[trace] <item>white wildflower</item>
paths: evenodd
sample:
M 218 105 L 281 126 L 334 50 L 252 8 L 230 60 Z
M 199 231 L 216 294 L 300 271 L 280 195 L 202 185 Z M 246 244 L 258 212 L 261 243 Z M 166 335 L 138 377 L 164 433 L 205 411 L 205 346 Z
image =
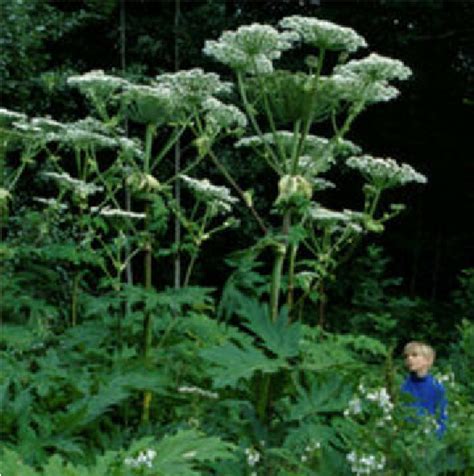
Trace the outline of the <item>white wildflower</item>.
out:
M 68 208 L 67 205 L 64 204 L 53 198 L 48 198 L 48 199 L 40 197 L 34 197 L 33 200 L 39 203 L 45 204 L 49 207 L 56 209 L 64 210 Z
M 390 413 L 394 406 L 391 400 L 391 398 L 387 391 L 385 387 L 380 388 L 367 393 L 365 397 L 368 401 L 375 402 L 385 413 Z
M 218 186 L 211 184 L 208 179 L 196 179 L 183 174 L 179 176 L 195 194 L 200 199 L 210 204 L 212 213 L 215 214 L 230 212 L 233 204 L 239 200 L 232 196 L 229 189 L 224 186 Z
M 352 53 L 361 47 L 367 46 L 366 40 L 351 28 L 341 26 L 331 22 L 311 17 L 305 17 L 297 15 L 293 15 L 282 19 L 278 24 L 282 27 L 297 33 L 303 42 L 317 47 L 332 50 L 344 50 Z
M 352 399 L 351 399 L 348 404 L 348 408 L 344 411 L 344 416 L 355 415 L 362 413 L 362 403 L 360 399 L 361 398 L 356 397 Z
M 14 111 L 1 107 L 0 108 L 0 125 L 8 125 L 14 122 L 26 120 L 26 116 L 25 114 Z
M 153 465 L 153 461 L 157 454 L 155 450 L 149 449 L 139 453 L 136 458 L 130 457 L 125 458 L 124 463 L 128 466 L 135 468 L 146 467 L 151 468 Z
M 379 102 L 386 102 L 396 98 L 399 94 L 398 89 L 391 85 L 386 81 L 382 80 L 378 81 L 369 81 L 358 75 L 352 72 L 345 72 L 345 74 L 336 73 L 328 77 L 320 77 L 321 90 L 326 96 L 331 97 L 334 102 L 340 101 L 355 102 L 359 102 L 363 104 L 371 104 Z
M 246 448 L 245 451 L 244 450 L 247 460 L 247 464 L 251 467 L 255 466 L 260 460 L 260 454 L 256 449 L 252 448 Z
M 31 125 L 38 127 L 42 130 L 46 132 L 59 132 L 63 131 L 66 127 L 64 124 L 52 119 L 49 117 L 36 117 L 31 120 Z
M 410 68 L 404 65 L 402 61 L 383 56 L 376 53 L 373 53 L 368 56 L 359 60 L 352 60 L 345 64 L 337 66 L 334 70 L 335 73 L 344 76 L 349 75 L 353 73 L 367 80 L 374 81 L 387 81 L 395 79 L 404 80 L 410 77 L 412 73 Z
M 125 79 L 110 75 L 105 74 L 103 70 L 93 70 L 81 75 L 75 75 L 68 78 L 67 83 L 68 85 L 78 87 L 83 94 L 105 96 L 103 95 L 108 95 L 129 84 Z
M 126 218 L 135 219 L 142 219 L 146 218 L 146 213 L 141 213 L 133 212 L 121 209 L 113 209 L 107 206 L 102 208 L 96 207 L 91 207 L 91 210 L 93 213 L 98 212 L 101 216 L 110 217 Z
M 35 126 L 30 123 L 26 121 L 19 121 L 21 122 L 16 122 L 12 124 L 15 129 L 17 129 L 22 132 L 27 133 L 37 134 L 43 131 L 40 127 Z
M 255 24 L 243 26 L 234 31 L 225 31 L 217 41 L 213 40 L 206 41 L 204 49 L 204 53 L 227 65 L 236 70 L 252 74 L 265 73 L 269 73 L 273 71 L 273 60 L 280 58 L 282 52 L 291 48 L 296 37 L 288 34 L 279 32 L 271 26 L 254 23 Z
M 218 75 L 214 73 L 206 73 L 200 68 L 194 68 L 194 69 L 162 74 L 156 77 L 155 84 L 162 87 L 169 89 L 180 103 L 188 105 L 196 106 L 211 96 L 228 93 L 232 90 L 232 83 L 221 81 Z
M 70 143 L 78 147 L 91 147 L 89 146 L 102 147 L 107 148 L 108 147 L 112 148 L 116 146 L 117 142 L 113 139 L 102 134 L 97 133 L 89 130 L 79 128 L 79 127 L 72 126 L 72 127 L 66 129 L 64 134 L 59 137 L 65 142 Z
M 416 172 L 410 165 L 405 163 L 399 164 L 393 159 L 389 158 L 375 158 L 368 155 L 364 155 L 359 157 L 351 157 L 345 163 L 350 167 L 359 170 L 366 178 L 377 186 L 384 188 L 396 187 L 410 182 L 427 183 L 426 177 L 420 173 Z
M 82 199 L 88 196 L 96 193 L 103 190 L 103 186 L 98 186 L 92 183 L 88 183 L 81 180 L 73 178 L 69 174 L 65 172 L 61 173 L 51 172 L 44 172 L 43 175 L 54 179 L 64 186 L 70 189 L 75 193 L 77 193 Z
M 178 392 L 181 393 L 195 394 L 204 397 L 212 399 L 216 399 L 218 398 L 218 394 L 195 386 L 181 386 L 178 388 Z
M 346 455 L 346 460 L 350 463 L 351 467 L 351 471 L 357 475 L 369 475 L 377 471 L 382 471 L 384 468 L 386 463 L 386 459 L 384 455 L 373 455 L 357 454 L 354 450 L 352 452 Z
M 173 119 L 178 111 L 180 106 L 179 98 L 170 87 L 162 84 L 157 84 L 152 86 L 142 85 L 133 85 L 129 84 L 125 89 L 121 96 L 127 108 L 127 112 L 132 119 L 142 123 L 161 124 Z
M 207 127 L 213 134 L 217 134 L 222 129 L 230 130 L 234 128 L 245 128 L 248 122 L 246 117 L 235 105 L 226 105 L 214 97 L 210 97 L 204 101 L 202 105 L 206 113 L 205 118 Z

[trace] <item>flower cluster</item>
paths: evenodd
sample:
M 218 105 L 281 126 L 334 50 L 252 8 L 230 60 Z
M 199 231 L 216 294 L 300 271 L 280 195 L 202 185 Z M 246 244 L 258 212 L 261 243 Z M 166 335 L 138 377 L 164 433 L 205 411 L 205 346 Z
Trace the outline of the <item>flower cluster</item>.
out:
M 228 187 L 212 185 L 208 179 L 195 179 L 183 174 L 180 177 L 196 195 L 200 199 L 211 205 L 211 214 L 215 215 L 221 213 L 226 213 L 231 211 L 232 204 L 236 203 L 238 200 L 230 194 Z
M 141 213 L 133 212 L 121 209 L 113 209 L 107 206 L 102 208 L 96 207 L 91 207 L 91 210 L 93 213 L 98 212 L 101 216 L 119 218 L 143 219 L 146 218 L 146 213 Z
M 110 75 L 105 74 L 103 70 L 93 70 L 86 73 L 69 77 L 67 80 L 67 85 L 78 87 L 83 94 L 101 96 L 107 96 L 122 87 L 129 84 L 125 79 Z
M 198 395 L 202 397 L 213 399 L 217 399 L 218 398 L 218 394 L 214 392 L 208 391 L 198 387 L 194 386 L 181 386 L 177 389 L 179 393 L 193 394 Z
M 345 163 L 350 167 L 359 170 L 368 180 L 376 186 L 382 188 L 389 188 L 399 186 L 410 182 L 427 183 L 426 177 L 420 173 L 416 172 L 409 164 L 404 163 L 400 165 L 394 159 L 388 158 L 377 158 L 367 155 L 349 158 Z
M 365 39 L 350 28 L 341 26 L 325 20 L 320 20 L 316 18 L 293 15 L 282 19 L 279 24 L 284 28 L 296 32 L 303 42 L 317 47 L 332 50 L 342 50 L 350 52 L 354 52 L 361 47 L 367 46 Z
M 140 452 L 136 458 L 129 457 L 125 458 L 124 463 L 132 468 L 136 468 L 145 467 L 151 468 L 153 464 L 153 460 L 155 459 L 156 455 L 156 451 L 149 448 L 148 450 Z
M 351 471 L 357 475 L 369 475 L 376 471 L 381 471 L 384 469 L 386 462 L 385 455 L 373 455 L 357 454 L 354 450 L 346 456 L 347 460 L 351 465 Z
M 194 68 L 194 69 L 162 74 L 156 77 L 155 81 L 155 85 L 168 88 L 180 103 L 196 107 L 209 97 L 212 96 L 230 92 L 232 88 L 232 83 L 221 81 L 218 75 L 214 73 L 206 73 L 200 68 Z
M 247 462 L 247 463 L 250 467 L 254 467 L 260 460 L 261 455 L 260 454 L 256 449 L 252 448 L 246 448 L 244 452 L 246 456 Z
M 337 66 L 334 70 L 335 75 L 348 76 L 354 74 L 362 78 L 367 81 L 387 81 L 395 79 L 404 80 L 409 78 L 412 73 L 410 68 L 406 66 L 399 60 L 383 56 L 376 53 L 373 53 L 368 56 L 359 60 L 352 60 L 345 64 Z
M 247 125 L 247 118 L 235 105 L 226 105 L 214 97 L 210 97 L 203 102 L 203 107 L 206 112 L 205 116 L 206 126 L 207 128 L 213 135 L 218 133 L 221 129 L 229 130 L 241 128 L 245 128 Z
M 68 208 L 67 205 L 64 204 L 53 198 L 34 197 L 33 200 L 39 203 L 41 203 L 53 209 L 60 210 L 64 210 Z
M 128 115 L 134 120 L 141 123 L 154 124 L 160 124 L 165 123 L 171 119 L 175 114 L 178 108 L 179 102 L 170 87 L 160 84 L 153 86 L 128 84 L 121 96 L 127 108 Z
M 85 182 L 79 179 L 76 179 L 70 176 L 68 173 L 64 172 L 60 174 L 55 172 L 44 172 L 43 175 L 54 179 L 64 186 L 71 189 L 75 193 L 81 198 L 83 199 L 90 195 L 91 195 L 103 190 L 103 187 L 90 183 Z
M 436 374 L 435 377 L 438 382 L 442 384 L 446 384 L 450 386 L 454 386 L 455 384 L 455 377 L 454 373 L 451 371 L 445 374 Z
M 313 456 L 315 452 L 321 448 L 321 446 L 320 442 L 316 441 L 311 441 L 304 449 L 301 459 L 302 462 L 305 462 Z
M 235 31 L 225 31 L 217 41 L 213 40 L 206 41 L 204 49 L 204 53 L 227 65 L 236 70 L 252 74 L 269 73 L 273 71 L 273 60 L 279 59 L 282 52 L 291 48 L 293 43 L 298 38 L 293 34 L 279 32 L 271 26 L 254 23 L 254 24 L 240 27 Z
M 31 120 L 31 124 L 35 127 L 39 127 L 42 131 L 47 132 L 61 132 L 65 130 L 67 126 L 64 124 L 52 119 L 49 117 L 36 117 Z
M 342 226 L 346 227 L 356 233 L 362 233 L 363 230 L 359 223 L 362 219 L 362 213 L 344 209 L 342 212 L 328 209 L 319 205 L 314 205 L 307 211 L 310 218 L 319 224 L 324 227 L 331 227 L 338 229 Z
M 9 125 L 14 122 L 19 121 L 25 120 L 26 118 L 25 114 L 16 112 L 2 107 L 0 107 L 0 126 L 4 126 Z
M 356 102 L 364 104 L 371 104 L 379 102 L 387 102 L 395 98 L 399 95 L 398 89 L 388 84 L 388 81 L 367 81 L 357 74 L 350 72 L 336 73 L 328 77 L 326 76 L 320 78 L 320 87 L 322 94 L 331 98 L 335 102 L 339 101 Z
M 388 421 L 392 421 L 392 412 L 394 408 L 394 405 L 385 387 L 369 390 L 361 383 L 358 388 L 360 396 L 355 396 L 349 401 L 348 406 L 344 412 L 344 416 L 348 417 L 348 416 L 361 414 L 363 411 L 363 400 L 374 403 L 382 412 L 382 417 L 378 424 L 380 425 Z

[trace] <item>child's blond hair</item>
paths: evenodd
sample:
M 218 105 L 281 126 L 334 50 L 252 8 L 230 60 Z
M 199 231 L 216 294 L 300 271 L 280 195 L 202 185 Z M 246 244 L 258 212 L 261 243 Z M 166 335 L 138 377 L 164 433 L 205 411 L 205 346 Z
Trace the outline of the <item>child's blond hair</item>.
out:
M 406 344 L 404 348 L 403 353 L 405 355 L 413 351 L 418 352 L 425 356 L 430 361 L 431 365 L 433 364 L 436 356 L 435 350 L 429 345 L 423 342 L 417 341 L 411 341 Z

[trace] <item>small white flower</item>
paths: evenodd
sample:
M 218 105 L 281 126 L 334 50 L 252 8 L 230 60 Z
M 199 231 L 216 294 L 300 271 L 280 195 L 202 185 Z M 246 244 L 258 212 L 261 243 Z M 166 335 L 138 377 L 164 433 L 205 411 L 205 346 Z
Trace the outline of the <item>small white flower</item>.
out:
M 216 399 L 218 398 L 218 394 L 214 392 L 208 391 L 198 387 L 194 386 L 181 386 L 177 389 L 179 393 L 184 393 L 195 394 L 204 397 L 212 399 Z
M 255 466 L 260 460 L 260 454 L 256 449 L 252 448 L 246 448 L 244 452 L 247 458 L 247 464 L 251 467 Z
M 197 455 L 197 451 L 190 451 L 186 453 L 185 453 L 182 455 L 184 459 L 191 459 L 195 457 Z

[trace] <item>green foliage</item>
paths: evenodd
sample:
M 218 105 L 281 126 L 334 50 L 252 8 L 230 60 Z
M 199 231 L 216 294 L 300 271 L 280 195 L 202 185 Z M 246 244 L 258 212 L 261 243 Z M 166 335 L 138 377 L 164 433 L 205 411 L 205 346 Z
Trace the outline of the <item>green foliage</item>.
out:
M 357 278 L 348 303 L 334 316 L 324 314 L 337 267 L 367 233 L 384 231 L 384 224 L 404 208 L 392 203 L 386 212 L 379 212 L 381 197 L 389 187 L 426 179 L 406 164 L 361 154 L 361 149 L 345 139 L 354 121 L 370 105 L 392 99 L 399 93 L 388 81 L 407 78 L 410 72 L 400 61 L 375 55 L 348 62 L 348 56 L 366 41 L 352 30 L 312 18 L 294 16 L 283 19 L 278 28 L 254 23 L 206 44 L 205 52 L 235 69 L 236 87 L 201 69 L 159 75 L 152 81 L 137 74 L 126 79 L 96 70 L 67 78 L 89 101 L 93 116 L 67 123 L 0 110 L 7 180 L 1 194 L 4 270 L 2 274 L 2 334 L 0 338 L 1 473 L 52 476 L 248 474 L 350 474 L 352 454 L 384 456 L 387 470 L 417 471 L 412 449 L 423 455 L 430 472 L 471 469 L 473 454 L 461 436 L 474 436 L 465 426 L 472 423 L 472 327 L 467 320 L 459 329 L 461 339 L 453 350 L 459 382 L 451 388 L 452 424 L 443 442 L 424 435 L 427 426 L 411 424 L 402 405 L 394 407 L 396 368 L 392 361 L 393 338 L 412 331 L 411 320 L 418 318 L 417 333 L 430 334 L 433 314 L 426 303 L 392 294 L 400 280 L 385 277 L 387 262 L 381 249 L 372 246 L 354 268 Z M 244 250 L 233 254 L 228 263 L 234 267 L 216 310 L 213 287 L 188 286 L 204 242 L 235 225 L 237 196 L 265 236 L 259 236 Z M 13 1 L 6 14 L 22 20 L 7 27 L 7 52 L 1 58 L 0 72 L 6 76 L 13 61 L 10 46 L 19 41 L 19 72 L 34 74 L 50 57 L 24 58 L 56 33 L 24 37 L 25 27 L 38 15 L 37 33 L 65 18 L 53 5 Z M 261 160 L 276 199 L 269 207 L 234 180 L 234 155 L 222 162 L 215 143 L 249 132 L 235 144 Z M 345 164 L 363 173 L 362 210 L 331 210 L 322 206 L 319 192 L 334 185 L 322 176 L 351 156 Z M 318 57 L 308 57 L 302 72 L 278 69 L 277 60 L 294 47 L 297 39 L 318 49 Z M 462 313 L 470 313 L 472 276 L 467 270 L 454 300 Z M 122 3 L 89 1 L 85 3 L 95 17 L 112 17 Z M 178 175 L 166 160 L 179 140 L 188 161 Z M 233 188 L 233 192 L 202 177 L 207 160 Z M 361 400 L 364 386 L 378 387 L 379 404 L 369 397 L 355 412 L 354 395 Z M 177 272 L 173 288 L 170 270 L 177 254 L 188 266 L 183 280 Z M 319 327 L 307 315 L 306 300 L 319 304 Z M 330 137 L 313 136 L 313 125 L 326 120 Z M 56 34 L 58 39 L 85 17 L 79 12 Z M 172 243 L 172 221 L 176 219 L 184 226 L 181 239 Z M 180 178 L 193 194 L 172 195 Z M 446 448 L 451 456 L 444 466 L 437 463 Z M 46 196 L 30 197 L 31 178 L 35 188 Z M 327 62 L 326 53 L 348 50 Z M 342 333 L 323 330 L 328 316 L 331 326 Z M 9 91 L 17 84 L 7 77 Z

